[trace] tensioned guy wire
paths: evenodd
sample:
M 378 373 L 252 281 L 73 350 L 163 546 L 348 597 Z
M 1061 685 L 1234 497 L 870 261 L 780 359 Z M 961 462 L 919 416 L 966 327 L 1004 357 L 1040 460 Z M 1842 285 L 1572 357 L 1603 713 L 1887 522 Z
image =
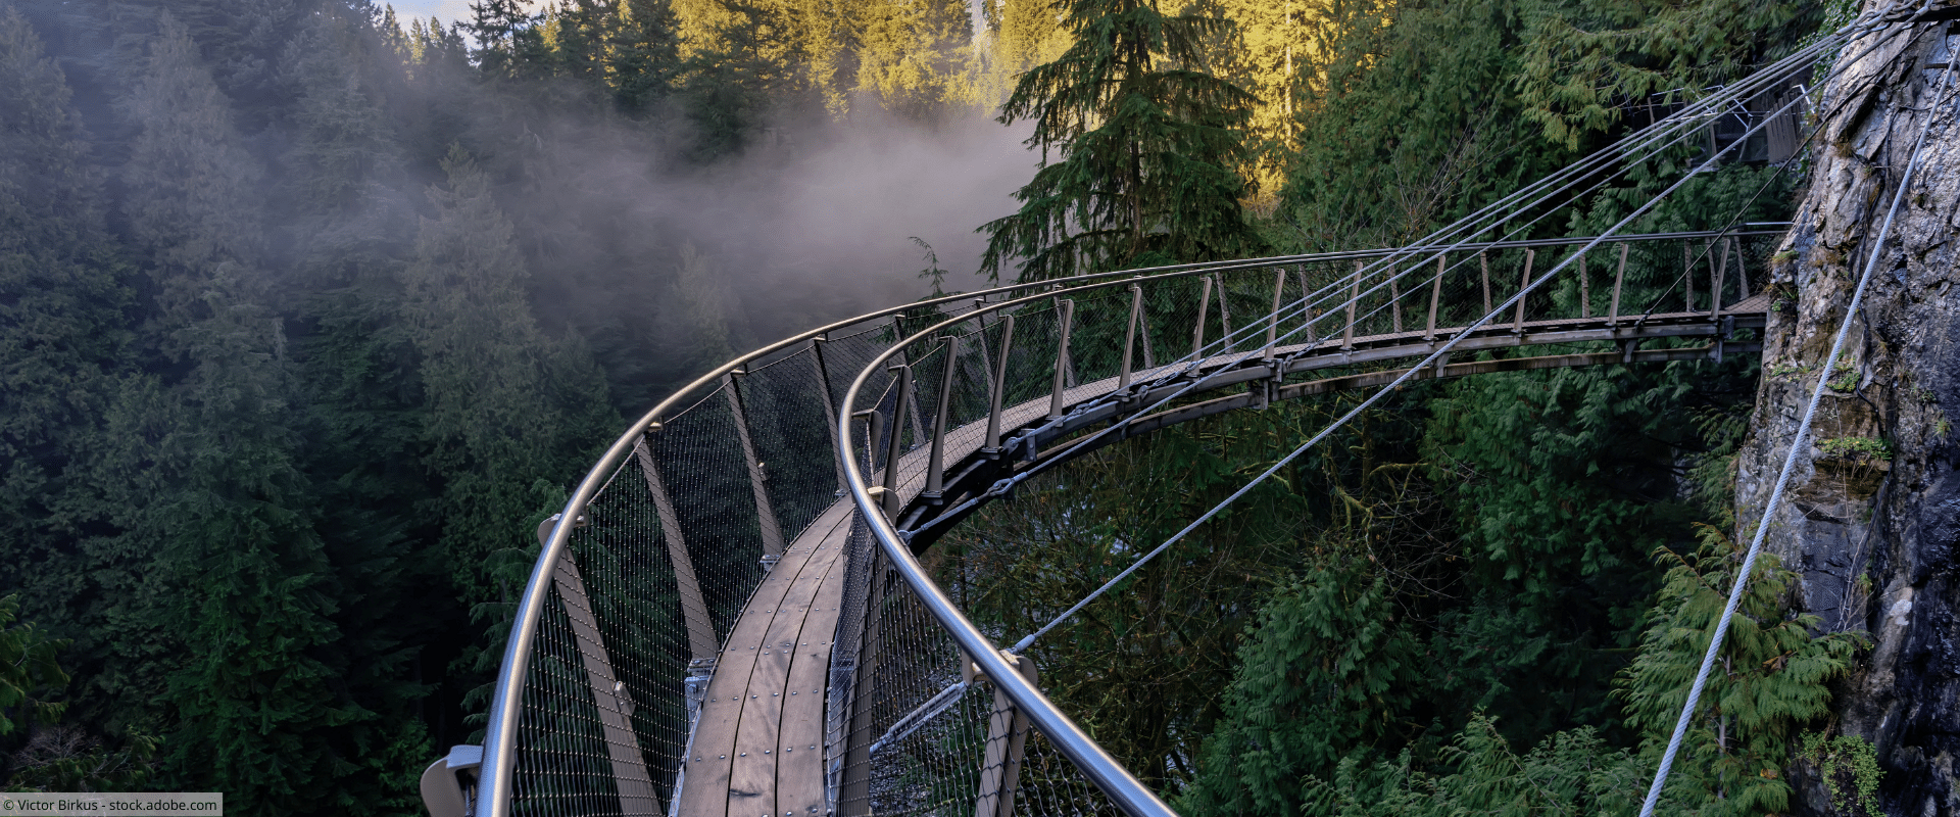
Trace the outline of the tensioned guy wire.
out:
M 1726 148 L 1718 151 L 1699 167 L 1648 201 L 1576 252 L 1433 351 L 1426 357 L 1196 519 L 1045 625 L 1017 642 L 1010 650 L 1018 654 L 1040 637 L 1069 618 L 1259 485 L 1441 357 L 1449 353 L 1475 330 L 1501 315 L 1573 263 L 1576 259 L 1642 216 L 1700 173 L 1710 169 L 1728 152 L 1746 143 L 1747 138 L 1768 124 L 1774 117 L 1768 117 Z
M 1640 813 L 1640 817 L 1651 817 L 1734 615 L 1737 609 L 1751 571 L 1765 541 L 1771 518 L 1779 504 L 1802 453 L 1832 368 L 1841 352 L 1852 324 L 1858 315 L 1864 293 L 1883 252 L 1886 239 L 1918 165 L 1926 136 L 1934 128 L 1930 116 L 1938 107 L 1929 107 L 1929 120 L 1915 140 L 1909 161 L 1858 282 L 1830 350 L 1822 363 L 1816 383 L 1782 467 L 1733 584 L 1723 612 L 1716 626 Z M 1947 84 L 1953 70 L 1951 60 L 1939 79 L 1942 87 Z
M 1589 172 L 1615 160 L 1642 162 L 1695 133 L 1703 109 L 1713 110 L 1728 99 L 1751 95 L 1798 70 L 1857 27 L 1848 25 L 1845 30 L 1823 39 L 1673 115 L 1654 127 L 1631 135 L 1581 161 L 1506 197 L 1354 273 L 1286 305 L 1277 313 L 1282 320 L 1307 311 L 1355 279 L 1371 278 L 1391 269 L 1402 259 L 1428 251 L 1432 253 L 1405 270 L 1394 272 L 1331 308 L 1336 309 L 1374 294 L 1426 266 L 1428 261 L 1470 243 L 1470 238 L 1493 224 L 1511 224 L 1507 237 L 1517 235 L 1538 222 L 1551 217 L 1558 207 L 1521 224 L 1493 215 L 1501 208 L 1517 211 L 1535 208 L 1570 190 L 1578 180 L 1590 176 L 1598 177 L 1582 195 L 1609 183 L 1611 176 Z M 1203 363 L 1206 352 L 1257 332 L 1261 322 L 1253 321 L 1186 356 L 1154 378 L 1145 390 L 1161 385 Z M 1073 443 L 1070 452 L 1085 447 L 1197 388 L 1204 381 L 1197 380 L 1150 405 L 1131 411 L 1127 417 Z M 1044 463 L 1005 479 L 988 494 L 997 495 L 1047 469 Z M 1283 334 L 1277 341 L 1285 341 L 1335 313 L 1331 311 Z M 1528 204 L 1517 203 L 1569 176 L 1573 180 Z M 1800 101 L 1794 99 L 1772 114 L 1770 119 Z M 1452 270 L 1469 262 L 1466 258 L 1451 266 Z M 1057 462 L 1068 459 L 1066 454 L 1046 461 Z

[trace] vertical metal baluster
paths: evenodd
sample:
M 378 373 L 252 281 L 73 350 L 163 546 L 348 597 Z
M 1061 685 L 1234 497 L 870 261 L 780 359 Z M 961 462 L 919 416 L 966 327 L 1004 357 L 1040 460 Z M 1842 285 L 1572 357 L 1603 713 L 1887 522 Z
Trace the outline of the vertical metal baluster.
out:
M 1132 377 L 1132 362 L 1137 330 L 1142 308 L 1142 291 L 1140 285 L 1131 284 L 1129 288 L 1132 296 L 1119 377 L 1119 391 L 1129 389 Z
M 741 396 L 738 381 L 739 371 L 723 377 L 735 423 L 738 440 L 746 463 L 757 513 L 764 554 L 763 561 L 765 567 L 771 566 L 781 557 L 784 547 L 783 535 L 773 510 L 773 506 L 766 487 L 765 467 L 756 454 L 746 417 L 746 406 Z
M 1192 354 L 1193 358 L 1199 358 L 1202 352 L 1204 335 L 1204 324 L 1208 311 L 1213 283 L 1212 279 L 1208 276 L 1201 276 L 1201 298 L 1193 333 L 1193 341 Z
M 1222 333 L 1221 338 L 1227 345 L 1223 351 L 1228 352 L 1233 351 L 1236 347 L 1237 340 L 1233 338 L 1229 315 L 1229 295 L 1222 275 L 1214 275 L 1217 291 Z
M 1713 266 L 1713 275 L 1711 283 L 1711 300 L 1709 313 L 1711 320 L 1719 319 L 1721 311 L 1722 291 L 1728 258 L 1727 239 L 1723 239 L 1719 260 Z
M 1527 298 L 1525 292 L 1530 283 L 1535 256 L 1535 251 L 1527 247 L 1525 262 L 1521 278 L 1519 299 L 1515 309 L 1513 329 L 1513 335 L 1521 335 L 1525 312 Z
M 1389 282 L 1393 333 L 1400 334 L 1403 330 L 1402 307 L 1400 302 L 1399 283 L 1399 274 L 1391 268 Z
M 839 497 L 846 486 L 846 482 L 843 461 L 844 452 L 838 448 L 839 440 L 836 431 L 838 427 L 837 407 L 832 401 L 826 365 L 823 355 L 823 345 L 828 339 L 822 335 L 811 339 L 812 360 L 818 380 L 819 398 L 824 410 L 826 425 L 826 438 L 833 451 L 838 482 Z
M 1581 252 L 1578 263 L 1581 314 L 1581 318 L 1590 318 L 1591 314 L 1590 309 L 1589 280 L 1586 255 Z
M 692 659 L 691 666 L 713 669 L 718 653 L 718 641 L 685 538 L 674 505 L 644 437 L 636 442 L 634 452 L 654 504 L 669 562 L 674 574 Z M 650 435 L 660 431 L 661 425 L 654 422 L 645 433 Z
M 883 482 L 885 490 L 884 503 L 886 513 L 895 517 L 902 507 L 898 496 L 900 462 L 902 453 L 902 422 L 892 422 L 889 427 L 887 439 L 887 459 Z M 909 364 L 900 363 L 889 368 L 898 379 L 897 400 L 894 405 L 894 413 L 902 413 L 912 397 L 912 372 Z
M 1016 317 L 1011 312 L 1004 316 L 1001 324 L 1002 330 L 997 367 L 993 375 L 988 423 L 983 451 L 991 455 L 999 451 L 1004 393 Z
M 1743 242 L 1741 238 L 1735 238 L 1734 247 L 1738 270 L 1738 277 L 1739 299 L 1747 299 L 1749 295 L 1749 285 L 1745 265 L 1745 255 L 1743 249 Z
M 1051 420 L 1061 417 L 1064 403 L 1065 378 L 1069 364 L 1069 344 L 1072 327 L 1072 320 L 1075 303 L 1073 299 L 1058 299 L 1061 315 L 1060 324 L 1059 341 L 1052 386 L 1050 408 L 1047 418 Z
M 1271 361 L 1274 356 L 1277 337 L 1278 315 L 1283 299 L 1283 289 L 1285 281 L 1285 273 L 1283 269 L 1276 269 L 1274 277 L 1274 291 L 1272 303 L 1272 309 L 1269 314 L 1268 327 L 1266 334 L 1264 357 L 1265 361 Z
M 1311 347 L 1320 343 L 1316 328 L 1316 320 L 1320 314 L 1318 308 L 1308 308 L 1303 315 L 1306 343 Z M 1299 279 L 1304 303 L 1307 296 L 1311 291 L 1305 265 L 1301 264 L 1296 269 L 1296 273 Z
M 1694 312 L 1693 301 L 1694 297 L 1692 269 L 1692 257 L 1691 242 L 1684 240 L 1683 245 L 1683 255 L 1684 263 L 1682 279 L 1684 287 L 1684 295 L 1685 311 L 1689 313 Z
M 1481 273 L 1483 302 L 1483 314 L 1488 315 L 1493 311 L 1487 255 L 1487 251 L 1479 251 L 1478 255 Z
M 927 484 L 924 496 L 935 503 L 941 499 L 943 492 L 944 445 L 949 421 L 953 382 L 957 374 L 960 337 L 954 335 L 945 337 L 947 355 L 939 391 L 938 402 L 932 434 L 927 476 Z
M 1350 296 L 1346 305 L 1346 324 L 1343 330 L 1343 340 L 1341 349 L 1346 350 L 1353 350 L 1354 327 L 1359 297 L 1359 287 L 1361 276 L 1361 272 L 1365 265 L 1358 258 L 1355 262 L 1355 271 L 1351 279 Z
M 1630 244 L 1622 242 L 1620 246 L 1619 257 L 1615 275 L 1608 317 L 1608 325 L 1613 326 L 1617 324 L 1619 313 L 1624 276 Z
M 979 339 L 976 343 L 976 351 L 980 359 L 980 366 L 983 379 L 990 377 L 993 371 L 993 367 L 985 340 L 986 332 L 988 326 L 985 315 L 980 315 L 975 320 L 977 329 L 975 336 Z M 984 297 L 975 297 L 974 302 L 976 311 L 986 304 Z M 997 318 L 995 324 L 999 323 Z
M 1446 263 L 1447 253 L 1438 256 L 1436 276 L 1432 283 L 1432 290 L 1424 339 L 1431 342 L 1436 340 L 1436 325 L 1440 302 L 1440 295 L 1443 277 L 1446 270 Z

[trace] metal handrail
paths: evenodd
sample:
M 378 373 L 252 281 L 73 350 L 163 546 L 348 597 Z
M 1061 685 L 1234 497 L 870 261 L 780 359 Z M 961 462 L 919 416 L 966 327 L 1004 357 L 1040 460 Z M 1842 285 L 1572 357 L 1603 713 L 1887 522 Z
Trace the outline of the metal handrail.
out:
M 478 815 L 502 817 L 510 813 L 518 706 L 548 594 L 553 567 L 566 554 L 573 526 L 561 522 L 577 518 L 602 490 L 611 472 L 622 465 L 642 438 L 664 418 L 690 405 L 698 393 L 715 388 L 726 375 L 743 371 L 749 364 L 835 332 L 919 309 L 963 302 L 981 303 L 991 296 L 1034 290 L 1038 293 L 994 302 L 960 314 L 894 344 L 856 378 L 837 416 L 849 419 L 857 388 L 893 354 L 945 327 L 986 314 L 1052 297 L 1058 287 L 1078 292 L 1230 271 L 1291 264 L 1385 258 L 1427 248 L 1420 246 L 1313 253 L 1113 271 L 949 295 L 888 307 L 793 335 L 730 360 L 674 392 L 638 419 L 607 449 L 575 489 L 546 540 L 523 593 L 495 685 L 485 741 Z M 1031 718 L 1070 758 L 1089 770 L 1105 767 L 1128 775 L 1086 737 L 1078 745 L 1058 736 L 1081 734 L 1050 702 L 1046 708 L 1030 707 Z M 988 671 L 989 678 L 1002 679 L 1014 699 L 1040 694 L 988 648 L 961 642 Z M 1570 245 L 1571 238 L 1508 241 L 1460 242 L 1434 248 L 1450 252 Z M 1119 779 L 1102 780 L 1091 774 L 1098 782 L 1143 793 L 1132 797 L 1141 814 L 1157 814 L 1164 805 L 1131 777 L 1127 786 Z M 1615 237 L 1608 241 L 1687 239 L 1715 237 L 1717 232 L 1697 231 Z M 847 483 L 862 506 L 862 478 L 853 457 L 839 453 Z M 913 587 L 938 618 L 938 603 L 952 603 L 928 581 Z M 883 546 L 890 534 L 881 516 L 871 527 Z M 848 435 L 840 432 L 838 452 L 849 451 Z
M 852 448 L 855 444 L 849 420 L 856 412 L 857 395 L 892 359 L 920 343 L 933 341 L 953 327 L 994 313 L 1047 300 L 1057 293 L 1046 292 L 998 302 L 949 318 L 902 339 L 877 356 L 861 370 L 846 391 L 838 412 L 839 424 L 833 431 L 845 472 L 847 490 L 888 560 L 925 606 L 991 681 L 1001 688 L 1057 748 L 1132 817 L 1176 817 L 1166 804 L 1096 743 L 1018 670 L 927 574 L 879 498 L 874 497 Z M 1274 265 L 1267 263 L 1226 262 L 1158 274 L 1090 284 L 1070 290 L 1072 295 L 1148 282 L 1159 282 L 1232 270 Z M 1700 231 L 1612 236 L 1595 239 L 1598 244 L 1729 237 L 1775 234 L 1783 224 L 1751 224 L 1752 229 L 1737 231 Z M 1519 249 L 1573 244 L 1573 237 L 1502 242 L 1463 243 L 1449 247 L 1454 250 Z M 1338 253 L 1299 258 L 1317 261 L 1362 257 L 1362 253 Z M 1404 254 L 1408 248 L 1364 251 L 1369 256 Z M 896 461 L 885 464 L 888 469 L 898 467 Z
M 991 296 L 1027 290 L 1075 289 L 1098 281 L 1106 285 L 1125 284 L 1150 274 L 1178 276 L 1297 263 L 1379 258 L 1408 252 L 1410 248 L 1381 248 L 1151 267 L 1081 275 L 1046 281 L 1019 283 L 974 292 L 953 294 L 892 306 L 795 334 L 737 357 L 696 378 L 647 411 L 608 448 L 573 491 L 544 544 L 522 594 L 496 681 L 486 731 L 478 811 L 484 817 L 508 817 L 510 804 L 518 707 L 513 699 L 523 689 L 554 565 L 564 557 L 573 527 L 562 522 L 576 519 L 605 486 L 609 474 L 623 464 L 643 435 L 676 408 L 687 406 L 697 393 L 714 387 L 727 375 L 741 371 L 751 363 L 837 331 L 919 309 L 967 301 L 980 302 Z M 1500 242 L 1464 243 L 1460 249 L 1550 245 L 1561 241 L 1550 239 L 1522 243 Z M 990 306 L 1022 303 L 1011 299 Z

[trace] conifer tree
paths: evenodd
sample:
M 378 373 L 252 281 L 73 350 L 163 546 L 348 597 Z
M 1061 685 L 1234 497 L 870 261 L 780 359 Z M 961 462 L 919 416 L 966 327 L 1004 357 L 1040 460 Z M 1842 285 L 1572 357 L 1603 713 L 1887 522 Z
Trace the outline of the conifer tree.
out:
M 98 647 L 99 641 L 71 629 L 91 570 L 75 542 L 107 515 L 91 498 L 87 462 L 107 401 L 127 374 L 128 314 L 135 297 L 105 224 L 100 174 L 63 72 L 44 53 L 38 36 L 15 7 L 0 8 L 0 360 L 0 465 L 0 564 L 8 565 L 7 590 L 26 590 L 24 602 L 35 618 Z
M 612 28 L 608 65 L 615 102 L 620 109 L 630 115 L 645 115 L 654 111 L 672 94 L 681 69 L 678 34 L 678 19 L 669 0 L 624 0 L 619 4 L 617 24 Z
M 876 95 L 886 109 L 916 119 L 928 119 L 949 106 L 974 99 L 974 87 L 965 72 L 967 50 L 972 40 L 970 16 L 965 3 L 957 0 L 880 0 L 859 5 L 862 21 L 858 59 L 858 86 Z
M 1024 74 L 1002 111 L 1001 122 L 1031 120 L 1035 131 L 1027 144 L 1042 149 L 1045 162 L 1031 182 L 1015 193 L 1022 210 L 982 227 L 990 240 L 981 267 L 994 280 L 1018 258 L 1021 280 L 1039 280 L 1114 268 L 1237 257 L 1252 253 L 1261 243 L 1242 218 L 1239 203 L 1247 188 L 1236 169 L 1245 152 L 1240 132 L 1250 98 L 1244 91 L 1205 72 L 1202 62 L 1204 39 L 1222 26 L 1220 19 L 1189 12 L 1173 16 L 1160 11 L 1155 0 L 1069 0 L 1066 14 L 1076 42 L 1061 56 Z
M 476 602 L 511 596 L 518 588 L 497 586 L 483 571 L 488 557 L 499 550 L 535 546 L 534 536 L 525 526 L 526 519 L 551 504 L 558 494 L 549 482 L 532 482 L 547 475 L 576 473 L 586 446 L 618 422 L 609 408 L 602 376 L 579 343 L 549 339 L 538 326 L 525 295 L 529 273 L 513 239 L 513 226 L 492 196 L 488 179 L 464 150 L 453 148 L 443 165 L 449 182 L 428 191 L 436 217 L 422 219 L 412 261 L 403 272 L 403 314 L 409 339 L 420 359 L 426 469 L 445 486 L 441 499 L 445 557 L 466 600 Z
M 162 699 L 167 705 L 167 779 L 190 790 L 222 790 L 245 811 L 286 811 L 355 805 L 339 782 L 354 766 L 334 738 L 339 728 L 370 716 L 335 692 L 335 670 L 321 660 L 341 643 L 332 617 L 339 594 L 308 508 L 306 483 L 293 458 L 291 380 L 282 329 L 266 306 L 263 237 L 255 204 L 260 169 L 240 144 L 225 98 L 202 65 L 186 29 L 165 13 L 124 112 L 137 131 L 123 175 L 131 233 L 146 258 L 157 296 L 157 318 L 149 326 L 162 370 L 147 388 L 129 391 L 115 413 L 134 458 L 124 500 L 138 509 L 127 537 L 131 545 L 157 553 L 160 617 L 156 634 L 121 633 L 126 639 L 163 636 L 178 646 Z

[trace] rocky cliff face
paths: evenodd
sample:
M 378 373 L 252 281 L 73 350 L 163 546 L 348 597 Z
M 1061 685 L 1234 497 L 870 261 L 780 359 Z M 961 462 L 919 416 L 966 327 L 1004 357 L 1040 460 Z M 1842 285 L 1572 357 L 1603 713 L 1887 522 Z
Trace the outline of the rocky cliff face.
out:
M 1759 518 L 1854 287 L 1903 175 L 1915 137 L 1931 127 L 1923 153 L 1838 366 L 1823 375 L 1831 382 L 1785 502 L 1772 518 L 1769 547 L 1802 575 L 1799 602 L 1832 629 L 1868 631 L 1873 645 L 1839 693 L 1835 731 L 1871 741 L 1883 773 L 1879 802 L 1894 817 L 1960 814 L 1960 564 L 1960 398 L 1960 205 L 1960 72 L 1945 80 L 1941 69 L 1960 44 L 1960 34 L 1943 23 L 1873 36 L 1845 50 L 1846 59 L 1877 43 L 1828 87 L 1811 184 L 1771 275 L 1778 302 L 1766 332 L 1764 370 L 1751 437 L 1738 457 L 1737 497 L 1744 526 Z M 1812 769 L 1798 779 L 1802 812 L 1831 814 L 1830 802 Z

